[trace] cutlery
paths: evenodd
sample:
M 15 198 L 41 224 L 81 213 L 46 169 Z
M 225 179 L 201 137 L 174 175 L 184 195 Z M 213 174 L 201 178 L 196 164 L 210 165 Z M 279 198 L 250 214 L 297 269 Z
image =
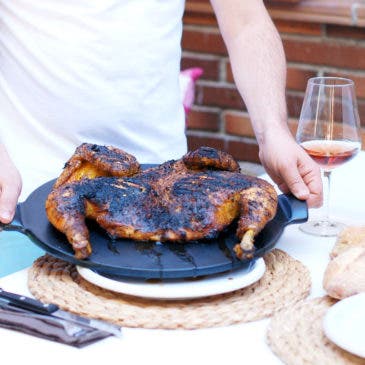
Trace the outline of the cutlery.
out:
M 78 325 L 83 326 L 91 327 L 99 330 L 107 332 L 120 338 L 122 334 L 121 327 L 114 324 L 109 323 L 99 320 L 84 317 L 65 311 L 61 310 L 56 304 L 47 304 L 32 298 L 17 294 L 6 291 L 0 288 L 0 298 L 7 300 L 11 305 L 16 307 L 34 312 L 39 314 L 46 315 L 61 319 L 78 324 Z
M 18 314 L 24 316 L 28 318 L 40 319 L 41 320 L 45 318 L 44 314 L 40 314 L 20 308 L 15 307 L 6 300 L 0 298 L 0 310 L 2 310 L 15 315 Z M 90 327 L 82 326 L 76 324 L 72 322 L 65 321 L 65 320 L 54 317 L 52 320 L 57 322 L 57 323 L 61 324 L 65 331 L 68 336 L 78 337 L 83 335 L 89 330 L 95 330 Z

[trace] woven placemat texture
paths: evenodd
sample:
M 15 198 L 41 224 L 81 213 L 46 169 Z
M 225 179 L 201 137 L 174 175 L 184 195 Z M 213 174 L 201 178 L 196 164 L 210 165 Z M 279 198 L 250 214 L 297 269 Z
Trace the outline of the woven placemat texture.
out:
M 365 365 L 365 359 L 353 355 L 343 350 L 328 339 L 325 335 L 322 328 L 323 318 L 327 311 L 336 301 L 328 296 L 302 301 L 297 303 L 293 307 L 288 307 L 277 313 L 271 318 L 267 333 L 267 342 L 274 353 L 287 365 L 307 365 L 311 364 L 316 365 L 345 365 L 360 364 Z
M 29 271 L 28 280 L 28 285 L 31 292 L 35 297 L 45 302 L 58 304 L 61 308 L 78 314 L 101 319 L 127 327 L 159 328 L 170 329 L 194 329 L 227 325 L 258 320 L 270 316 L 275 312 L 304 298 L 309 294 L 311 283 L 308 269 L 301 263 L 282 251 L 275 249 L 264 257 L 266 265 L 266 272 L 259 281 L 245 288 L 229 293 L 186 301 L 154 300 L 140 298 L 113 292 L 96 286 L 83 279 L 78 273 L 75 266 L 47 255 L 43 256 L 36 260 Z

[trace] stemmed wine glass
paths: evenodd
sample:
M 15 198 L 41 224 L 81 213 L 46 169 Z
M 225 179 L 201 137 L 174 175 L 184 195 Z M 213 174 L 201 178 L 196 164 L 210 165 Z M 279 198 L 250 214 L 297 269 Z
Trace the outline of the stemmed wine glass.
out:
M 296 136 L 297 141 L 320 167 L 323 173 L 324 185 L 324 199 L 323 204 L 324 216 L 316 220 L 310 220 L 300 226 L 301 231 L 318 236 L 335 236 L 343 229 L 344 224 L 329 219 L 329 211 L 330 180 L 332 170 L 350 160 L 357 154 L 361 147 L 359 118 L 353 80 L 337 77 L 315 77 L 308 80 L 305 96 L 303 103 Z

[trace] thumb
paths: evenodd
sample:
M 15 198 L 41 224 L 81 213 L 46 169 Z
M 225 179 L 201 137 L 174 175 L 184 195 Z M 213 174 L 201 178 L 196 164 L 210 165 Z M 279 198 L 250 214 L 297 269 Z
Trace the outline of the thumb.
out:
M 3 183 L 0 195 L 0 221 L 6 224 L 11 222 L 14 216 L 17 202 L 19 195 L 19 190 L 17 186 L 13 186 L 4 184 Z

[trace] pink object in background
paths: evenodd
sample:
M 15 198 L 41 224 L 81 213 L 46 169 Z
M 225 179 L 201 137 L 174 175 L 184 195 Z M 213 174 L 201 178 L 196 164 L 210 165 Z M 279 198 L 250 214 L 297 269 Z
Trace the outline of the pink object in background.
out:
M 180 72 L 180 77 L 179 77 L 182 100 L 186 115 L 187 115 L 191 108 L 194 102 L 195 92 L 195 85 L 196 81 L 203 73 L 203 69 L 197 67 L 189 68 L 184 70 Z

